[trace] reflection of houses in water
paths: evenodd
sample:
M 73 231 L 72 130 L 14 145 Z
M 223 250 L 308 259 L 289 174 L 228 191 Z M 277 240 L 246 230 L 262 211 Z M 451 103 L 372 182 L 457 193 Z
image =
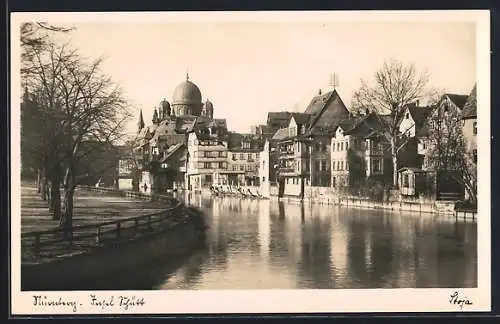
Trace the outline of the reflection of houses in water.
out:
M 288 259 L 290 252 L 286 243 L 288 239 L 285 237 L 289 234 L 287 231 L 285 219 L 287 217 L 294 217 L 294 215 L 286 214 L 285 213 L 283 202 L 279 201 L 272 201 L 273 207 L 274 208 L 270 208 L 270 217 L 271 225 L 270 229 L 269 246 L 269 262 L 273 264 L 279 264 L 283 262 Z
M 226 222 L 223 216 L 224 208 L 219 200 L 214 200 L 212 206 L 211 218 L 211 222 L 207 237 L 208 248 L 210 252 L 210 262 L 212 262 L 221 265 L 226 269 L 228 261 L 227 244 L 228 241 L 227 234 Z
M 428 219 L 420 218 L 415 227 L 415 234 L 414 238 L 415 242 L 416 280 L 416 288 L 435 287 L 439 282 L 439 276 L 438 271 L 429 271 L 429 269 L 438 269 L 437 248 L 438 236 L 437 238 L 435 219 Z M 421 239 L 425 235 L 426 239 Z
M 331 271 L 330 271 L 333 282 L 334 288 L 344 288 L 346 283 L 344 282 L 346 277 L 348 257 L 347 244 L 348 233 L 347 232 L 346 219 L 345 215 L 339 216 L 339 210 L 334 210 L 337 212 L 332 217 L 330 231 L 331 231 L 330 250 L 330 261 L 332 265 Z
M 475 230 L 476 224 L 462 220 L 454 220 L 453 227 L 450 231 L 449 221 L 444 220 L 436 223 L 436 230 L 438 234 L 437 241 L 437 265 L 440 287 L 449 287 L 456 286 L 457 282 L 462 283 L 463 287 L 477 284 L 477 234 L 472 234 L 471 236 L 466 236 L 466 228 L 475 229 L 467 232 L 469 235 Z M 447 266 L 450 260 L 453 260 L 454 267 Z M 476 260 L 472 263 L 466 260 Z
M 361 287 L 366 288 L 370 287 L 375 288 L 389 276 L 393 270 L 394 250 L 394 246 L 393 229 L 391 224 L 384 224 L 384 220 L 379 211 L 365 210 L 350 211 L 350 220 L 347 225 L 348 233 L 347 247 L 348 251 L 348 269 L 350 276 L 355 282 L 359 282 Z
M 263 260 L 268 261 L 269 253 L 269 249 L 270 239 L 269 241 L 271 224 L 270 219 L 270 208 L 271 202 L 268 200 L 262 200 L 259 206 L 259 211 L 258 216 L 259 214 L 258 225 L 258 234 L 260 251 L 260 255 Z
M 312 282 L 313 288 L 328 288 L 334 284 L 330 275 L 332 266 L 330 257 L 331 253 L 331 218 L 327 217 L 321 217 L 313 213 L 309 215 L 305 216 L 305 221 L 300 232 L 301 240 L 301 256 L 299 265 L 300 281 L 305 282 L 310 287 Z M 329 286 L 325 286 L 325 283 L 329 283 Z
M 230 244 L 234 247 L 233 251 L 245 253 L 245 252 L 249 252 L 253 255 L 258 255 L 260 250 L 260 246 L 258 234 L 259 232 L 259 219 L 258 217 L 259 201 L 255 200 L 245 200 L 229 198 L 217 198 L 213 200 L 217 202 L 217 208 L 220 208 L 219 222 L 224 222 L 226 234 L 228 238 L 228 244 Z

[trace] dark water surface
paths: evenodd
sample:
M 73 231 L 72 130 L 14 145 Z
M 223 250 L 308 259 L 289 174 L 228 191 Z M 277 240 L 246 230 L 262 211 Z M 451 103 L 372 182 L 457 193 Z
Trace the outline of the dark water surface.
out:
M 213 198 L 194 196 L 190 200 L 191 204 L 200 207 L 206 214 L 209 225 L 206 248 L 198 251 L 175 267 L 156 266 L 149 271 L 155 283 L 150 289 L 248 289 L 393 288 L 477 287 L 477 227 L 475 221 L 428 214 L 391 212 L 378 210 L 351 209 L 306 203 L 302 204 L 281 202 L 270 200 L 248 200 L 236 198 Z

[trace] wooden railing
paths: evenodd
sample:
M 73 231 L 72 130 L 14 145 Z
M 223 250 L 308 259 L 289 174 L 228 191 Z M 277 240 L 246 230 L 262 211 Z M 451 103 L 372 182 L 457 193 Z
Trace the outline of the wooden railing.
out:
M 97 187 L 85 186 L 79 186 L 81 189 L 94 192 L 98 192 L 125 197 L 135 198 L 148 200 L 161 201 L 169 203 L 173 205 L 173 204 L 177 203 L 177 199 L 170 195 L 155 194 L 151 194 L 143 193 L 135 191 L 129 191 L 119 190 L 112 188 Z
M 160 212 L 100 223 L 74 226 L 70 229 L 59 228 L 48 230 L 23 233 L 21 236 L 22 260 L 30 260 L 42 258 L 48 258 L 96 247 L 102 246 L 107 243 L 114 243 L 128 240 L 145 234 L 168 229 L 183 222 L 187 222 L 188 216 L 182 212 L 182 204 L 176 201 L 177 204 Z M 91 187 L 93 191 L 116 193 L 118 191 L 111 189 Z M 137 197 L 153 197 L 141 193 L 125 192 L 126 195 Z M 155 196 L 162 198 L 175 199 L 171 197 L 159 196 Z

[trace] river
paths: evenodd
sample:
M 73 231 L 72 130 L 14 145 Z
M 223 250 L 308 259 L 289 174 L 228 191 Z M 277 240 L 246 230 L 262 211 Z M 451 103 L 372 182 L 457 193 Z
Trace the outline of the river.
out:
M 208 225 L 206 248 L 197 251 L 174 268 L 154 267 L 154 283 L 150 289 L 291 289 L 416 288 L 477 287 L 477 226 L 474 220 L 456 219 L 452 216 L 346 208 L 307 203 L 290 203 L 273 200 L 252 200 L 229 197 L 212 197 L 192 196 L 189 203 L 202 209 L 206 214 Z

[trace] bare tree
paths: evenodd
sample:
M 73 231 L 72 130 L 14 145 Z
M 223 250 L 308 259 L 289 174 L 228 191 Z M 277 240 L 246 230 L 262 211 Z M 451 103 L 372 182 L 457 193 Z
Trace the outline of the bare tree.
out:
M 98 59 L 88 62 L 74 52 L 70 53 L 64 60 L 64 71 L 59 75 L 63 113 L 63 135 L 61 139 L 63 143 L 63 159 L 65 167 L 63 182 L 64 193 L 61 226 L 67 229 L 72 227 L 73 200 L 75 188 L 87 175 L 82 175 L 79 169 L 83 160 L 97 150 L 101 149 L 105 146 L 113 145 L 125 135 L 125 125 L 131 116 L 127 103 L 119 86 L 114 83 L 111 78 L 101 71 L 102 60 Z M 102 166 L 102 169 L 95 172 L 103 172 L 116 165 L 113 163 Z M 84 145 L 90 142 L 94 143 L 91 145 Z
M 50 24 L 46 22 L 26 22 L 21 24 L 20 29 L 21 53 L 21 74 L 25 77 L 32 73 L 37 73 L 32 69 L 34 61 L 36 53 L 47 49 L 48 46 L 53 45 L 53 35 L 58 34 L 67 33 L 76 29 L 74 27 L 58 26 Z
M 127 103 L 120 88 L 101 69 L 102 59 L 88 61 L 67 46 L 58 46 L 50 44 L 42 49 L 35 49 L 31 72 L 31 86 L 38 95 L 37 104 L 41 119 L 38 127 L 33 128 L 34 133 L 39 136 L 43 144 L 39 146 L 46 165 L 45 174 L 52 179 L 52 183 L 55 205 L 60 208 L 59 186 L 62 180 L 63 192 L 60 225 L 68 229 L 72 227 L 73 198 L 76 186 L 89 177 L 88 170 L 84 169 L 89 165 L 89 159 L 100 159 L 103 152 L 113 147 L 113 144 L 123 136 L 126 121 L 131 117 Z M 101 173 L 117 165 L 116 159 L 110 159 L 108 163 L 96 163 L 97 168 L 92 168 L 92 172 Z
M 426 158 L 426 162 L 427 166 L 439 171 L 451 171 L 454 179 L 464 186 L 472 202 L 476 202 L 477 192 L 477 170 L 471 154 L 466 151 L 466 146 L 462 128 L 461 112 L 448 106 L 447 103 L 441 105 L 437 105 L 433 112 L 427 121 L 428 133 L 426 144 L 428 151 Z
M 369 85 L 366 81 L 361 80 L 361 87 L 353 93 L 352 104 L 354 109 L 372 112 L 375 112 L 384 128 L 381 135 L 390 143 L 390 147 L 393 167 L 393 187 L 397 189 L 398 183 L 397 171 L 398 153 L 405 145 L 405 140 L 399 130 L 400 122 L 404 117 L 404 113 L 407 105 L 421 99 L 426 93 L 425 88 L 429 79 L 428 73 L 424 71 L 419 74 L 413 64 L 406 64 L 395 59 L 390 59 L 385 61 L 381 69 L 375 72 L 373 85 Z

